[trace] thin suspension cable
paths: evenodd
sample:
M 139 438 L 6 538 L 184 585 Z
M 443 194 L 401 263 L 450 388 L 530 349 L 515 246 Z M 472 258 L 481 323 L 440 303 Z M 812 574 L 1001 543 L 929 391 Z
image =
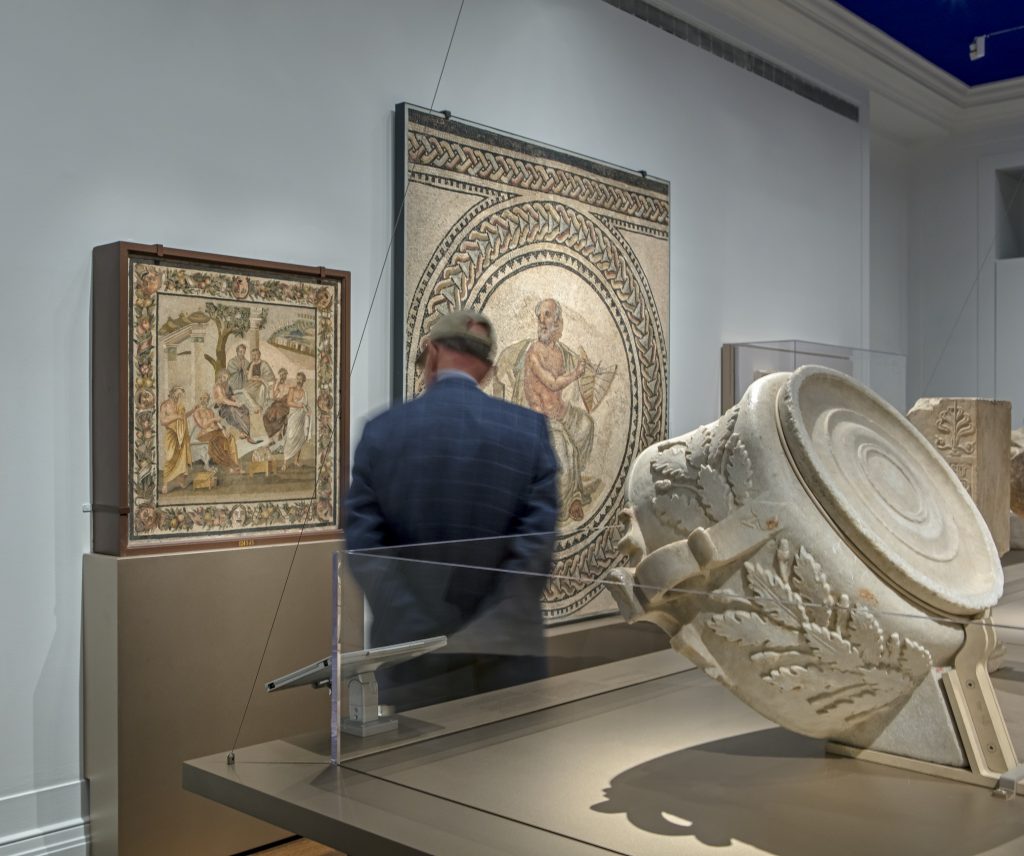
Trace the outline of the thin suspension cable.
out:
M 233 754 L 238 742 L 258 681 L 273 634 L 287 588 L 294 566 L 298 550 L 315 504 L 317 499 L 314 494 L 307 505 L 295 542 L 285 578 L 280 591 L 272 620 L 252 683 L 238 728 L 231 747 L 231 754 Z M 336 434 L 336 424 L 322 450 L 314 475 L 314 488 L 318 484 L 322 468 L 326 466 L 327 450 L 333 445 Z
M 233 756 L 246 719 L 273 634 L 290 578 L 292 574 L 298 550 L 316 500 L 312 497 L 308 506 L 298 533 L 283 585 L 277 603 L 271 624 L 233 742 L 229 756 Z M 368 326 L 372 311 L 380 286 L 404 207 L 408 188 L 407 184 L 399 210 L 396 214 L 388 245 L 355 353 L 350 364 L 350 378 L 354 367 Z M 431 101 L 430 109 L 432 110 L 441 84 L 465 2 L 461 1 L 449 42 Z M 314 485 L 318 484 L 321 471 L 326 459 L 326 449 L 333 445 L 337 429 L 336 424 L 315 471 Z
M 1000 30 L 990 33 L 983 34 L 983 38 L 992 38 L 992 37 L 1018 31 L 1024 30 L 1024 25 L 1019 25 Z
M 367 312 L 351 364 L 350 369 L 350 378 L 353 373 L 379 291 L 383 275 L 390 257 L 398 227 L 403 215 L 410 184 L 404 176 L 405 186 L 399 208 L 395 215 L 394 221 L 389 240 Z M 465 1 L 461 1 L 449 43 L 430 104 L 429 111 L 433 112 L 437 96 L 461 16 Z M 397 146 L 399 141 L 395 140 Z
M 646 585 L 633 579 L 627 582 L 611 579 L 607 574 L 595 581 L 607 589 L 630 589 L 677 600 L 684 597 L 696 600 L 702 599 L 754 607 L 761 603 L 757 596 L 737 593 L 728 589 L 689 588 L 681 584 L 667 590 L 655 585 Z M 410 566 L 435 568 L 444 570 L 455 569 L 520 577 L 531 577 L 552 580 L 579 581 L 573 575 L 516 569 L 505 569 L 488 566 L 403 556 L 372 556 L 364 551 L 351 550 L 346 553 L 353 557 L 373 560 L 380 566 L 390 563 L 399 568 Z M 871 608 L 871 615 L 912 621 L 931 622 L 953 627 L 964 627 L 972 625 L 989 625 L 998 629 L 1021 629 L 1018 625 L 934 611 L 900 612 L 890 609 Z M 863 606 L 856 602 L 844 603 L 839 600 L 828 601 L 802 600 L 803 608 L 833 610 L 836 615 L 851 615 Z M 382 567 L 378 567 L 378 573 L 389 573 Z M 636 566 L 622 569 L 635 572 Z

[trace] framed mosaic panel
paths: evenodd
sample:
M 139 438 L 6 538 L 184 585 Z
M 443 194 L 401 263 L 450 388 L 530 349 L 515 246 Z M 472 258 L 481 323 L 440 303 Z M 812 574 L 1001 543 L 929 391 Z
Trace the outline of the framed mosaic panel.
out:
M 422 385 L 415 359 L 427 331 L 441 314 L 464 308 L 482 311 L 493 321 L 499 341 L 495 369 L 485 384 L 486 391 L 547 414 L 559 466 L 560 515 L 555 567 L 542 603 L 547 622 L 561 622 L 615 609 L 599 582 L 608 570 L 623 561 L 617 552 L 628 469 L 640 450 L 666 437 L 669 294 L 669 185 L 665 181 L 414 106 L 400 103 L 396 108 L 396 211 L 394 396 L 401 399 L 418 393 Z M 542 376 L 573 377 L 565 384 L 551 386 Z M 536 372 L 531 354 L 538 356 L 548 372 Z
M 114 555 L 249 544 L 305 538 L 338 537 L 341 499 L 347 481 L 348 419 L 349 274 L 343 271 L 261 261 L 119 242 L 94 249 L 92 326 L 93 550 Z

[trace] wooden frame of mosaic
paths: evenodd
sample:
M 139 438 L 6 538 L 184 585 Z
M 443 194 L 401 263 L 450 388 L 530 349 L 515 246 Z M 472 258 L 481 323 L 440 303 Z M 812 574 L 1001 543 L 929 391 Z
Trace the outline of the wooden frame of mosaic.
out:
M 93 250 L 91 426 L 93 551 L 116 555 L 337 537 L 348 465 L 349 272 L 117 241 Z

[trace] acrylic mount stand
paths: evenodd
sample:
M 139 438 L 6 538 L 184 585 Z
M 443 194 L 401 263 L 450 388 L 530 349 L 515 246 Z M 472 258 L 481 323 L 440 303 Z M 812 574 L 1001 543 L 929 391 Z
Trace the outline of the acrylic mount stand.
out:
M 993 789 L 993 796 L 1011 800 L 1017 793 L 1024 776 L 1024 765 L 1019 764 L 988 670 L 989 659 L 998 641 L 987 610 L 980 621 L 966 625 L 964 645 L 956 656 L 952 668 L 941 669 L 941 683 L 970 767 L 964 768 L 924 761 L 883 751 L 854 747 L 831 741 L 826 744 L 826 752 Z
M 332 624 L 332 648 L 329 656 L 267 683 L 265 687 L 269 693 L 301 686 L 311 686 L 315 689 L 326 688 L 332 693 L 331 718 L 331 763 L 338 763 L 340 734 L 365 737 L 395 729 L 398 725 L 397 719 L 380 716 L 376 671 L 442 648 L 447 644 L 447 636 L 441 636 L 350 652 L 342 652 L 342 590 L 340 553 L 334 552 L 332 560 L 332 602 L 334 610 Z M 348 688 L 348 716 L 343 717 L 339 697 L 333 690 L 344 686 Z

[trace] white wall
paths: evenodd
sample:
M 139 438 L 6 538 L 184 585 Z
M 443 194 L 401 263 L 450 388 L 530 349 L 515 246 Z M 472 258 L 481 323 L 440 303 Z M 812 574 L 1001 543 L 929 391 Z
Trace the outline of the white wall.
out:
M 90 249 L 120 239 L 350 270 L 353 278 L 353 344 L 358 339 L 391 234 L 391 107 L 400 100 L 429 105 L 459 0 L 221 0 L 90 0 L 5 0 L 0 11 L 0 221 L 5 417 L 0 423 L 0 537 L 5 548 L 0 608 L 0 846 L 11 852 L 38 827 L 75 823 L 74 794 L 81 777 L 80 572 L 90 530 L 81 505 L 89 500 L 89 363 Z M 671 427 L 677 433 L 717 414 L 719 345 L 724 341 L 797 338 L 851 345 L 867 344 L 865 249 L 866 139 L 863 128 L 595 0 L 467 0 L 436 104 L 461 116 L 669 179 L 672 185 Z M 388 402 L 390 271 L 388 266 L 350 385 L 355 439 L 364 414 Z
M 1021 326 L 1024 319 L 1024 257 L 997 260 L 995 274 L 996 304 L 995 339 L 995 366 L 994 370 L 996 397 L 1010 401 L 1012 426 L 1019 429 L 1024 423 L 1024 372 L 1020 371 L 1024 363 L 1024 339 L 1021 335 Z M 1020 188 L 1017 194 L 1024 194 L 1024 188 Z
M 1004 396 L 1007 390 L 996 387 L 995 338 L 996 327 L 994 170 L 999 165 L 1024 164 L 1024 122 L 995 131 L 955 137 L 913 153 L 910 213 L 910 343 L 908 365 L 909 401 L 925 395 Z M 1020 413 L 1014 413 L 1015 425 L 1020 423 Z
M 869 336 L 871 349 L 906 355 L 908 349 L 909 235 L 910 175 L 910 152 L 902 144 L 874 134 L 871 141 L 870 188 L 870 283 Z

